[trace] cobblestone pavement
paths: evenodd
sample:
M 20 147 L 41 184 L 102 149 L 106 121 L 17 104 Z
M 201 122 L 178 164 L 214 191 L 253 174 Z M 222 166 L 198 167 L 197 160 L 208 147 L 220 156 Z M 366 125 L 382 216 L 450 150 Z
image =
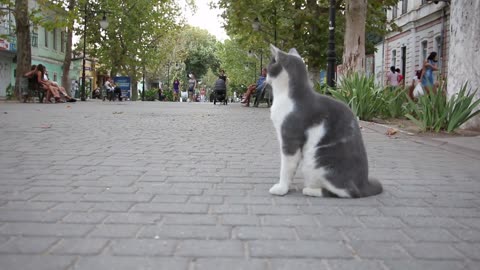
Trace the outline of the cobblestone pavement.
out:
M 56 269 L 79 270 L 183 269 L 187 270 L 216 269 L 304 269 L 435 270 L 480 269 L 480 164 L 478 159 L 402 138 L 390 138 L 365 126 L 363 130 L 371 167 L 371 173 L 383 183 L 385 192 L 379 196 L 361 199 L 335 199 L 309 198 L 301 195 L 302 179 L 298 174 L 291 192 L 283 197 L 270 196 L 268 189 L 277 179 L 279 172 L 279 150 L 267 108 L 244 108 L 235 103 L 227 105 L 147 102 L 106 103 L 90 101 L 76 104 L 0 104 L 0 270 Z

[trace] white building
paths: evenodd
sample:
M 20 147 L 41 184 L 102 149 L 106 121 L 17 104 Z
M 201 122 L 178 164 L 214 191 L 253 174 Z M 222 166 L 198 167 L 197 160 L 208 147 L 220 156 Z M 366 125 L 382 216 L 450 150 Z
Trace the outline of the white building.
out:
M 401 69 L 401 73 L 404 75 L 406 84 L 411 83 L 411 78 L 415 75 L 415 71 L 421 69 L 424 61 L 431 52 L 435 51 L 438 55 L 438 63 L 439 71 L 436 72 L 435 79 L 446 78 L 448 67 L 449 30 L 450 18 L 450 8 L 446 1 L 418 0 L 400 0 L 396 6 L 387 11 L 387 19 L 392 20 L 397 26 L 401 28 L 401 32 L 395 32 L 391 33 L 384 38 L 384 41 L 376 45 L 375 62 L 375 79 L 377 84 L 381 85 L 385 85 L 386 79 L 386 72 L 393 66 Z

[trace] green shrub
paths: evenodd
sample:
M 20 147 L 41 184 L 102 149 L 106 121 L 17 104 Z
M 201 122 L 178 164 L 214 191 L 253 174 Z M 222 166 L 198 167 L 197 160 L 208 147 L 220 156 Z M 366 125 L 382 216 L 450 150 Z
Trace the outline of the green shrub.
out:
M 155 101 L 158 96 L 158 89 L 152 88 L 153 89 L 146 90 L 145 95 L 145 100 L 148 101 Z
M 173 91 L 171 90 L 164 90 L 162 93 L 162 94 L 164 97 L 164 101 L 173 101 Z
M 480 100 L 474 101 L 476 91 L 473 92 L 467 91 L 468 87 L 465 83 L 458 93 L 447 100 L 445 93 L 441 87 L 435 93 L 431 91 L 431 92 L 423 96 L 419 97 L 417 103 L 409 100 L 409 106 L 411 113 L 407 114 L 406 117 L 411 120 L 424 131 L 428 130 L 438 132 L 444 130 L 450 133 L 450 132 L 454 131 L 471 118 L 480 113 L 480 110 L 474 110 L 480 104 Z
M 377 116 L 381 117 L 390 118 L 397 118 L 404 117 L 407 111 L 408 97 L 407 92 L 409 91 L 406 89 L 398 88 L 393 91 L 387 88 L 382 91 L 382 98 L 384 103 L 382 106 L 383 110 Z
M 13 88 L 12 84 L 9 84 L 6 89 L 6 99 L 9 100 L 13 99 L 14 97 L 14 86 Z
M 342 79 L 337 89 L 330 89 L 328 90 L 334 98 L 338 99 L 344 102 L 352 109 L 353 113 L 361 119 L 367 121 L 378 115 L 383 111 L 384 101 L 382 97 L 382 90 L 375 85 L 373 77 L 368 77 L 362 74 L 354 73 L 347 76 Z

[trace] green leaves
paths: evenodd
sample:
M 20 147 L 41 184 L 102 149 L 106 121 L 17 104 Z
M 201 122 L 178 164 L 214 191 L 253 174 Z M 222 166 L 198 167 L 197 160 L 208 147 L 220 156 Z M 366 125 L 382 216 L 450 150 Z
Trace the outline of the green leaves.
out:
M 412 101 L 409 102 L 409 106 L 412 112 L 411 114 L 407 114 L 406 117 L 411 120 L 424 131 L 428 130 L 438 132 L 443 130 L 449 133 L 454 131 L 471 118 L 479 114 L 480 110 L 474 110 L 480 104 L 480 100 L 474 101 L 476 91 L 472 92 L 468 90 L 468 85 L 466 82 L 457 94 L 456 94 L 449 99 L 448 100 L 442 88 L 440 88 L 435 92 L 430 91 L 430 93 L 420 97 L 416 104 Z
M 332 95 L 334 97 L 346 103 L 352 110 L 354 114 L 362 120 L 370 120 L 381 112 L 384 105 L 384 100 L 382 97 L 382 93 L 381 89 L 375 86 L 374 78 L 365 76 L 358 73 L 354 73 L 343 78 L 340 83 L 338 89 L 330 89 L 329 91 Z

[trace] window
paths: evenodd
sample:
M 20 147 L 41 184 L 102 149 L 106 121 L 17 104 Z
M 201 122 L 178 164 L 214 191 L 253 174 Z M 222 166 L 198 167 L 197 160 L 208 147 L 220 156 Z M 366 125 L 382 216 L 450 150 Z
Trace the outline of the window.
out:
M 57 74 L 58 73 L 54 72 L 53 77 L 53 81 L 56 82 L 57 82 Z
M 394 7 L 393 5 L 392 12 L 392 19 L 396 18 L 398 15 L 398 8 L 396 4 Z
M 393 50 L 392 53 L 392 61 L 391 66 L 396 66 L 396 59 L 397 55 L 396 50 Z
M 48 30 L 46 29 L 44 29 L 44 46 L 48 48 Z
M 65 31 L 63 31 L 62 30 L 61 35 L 60 39 L 61 37 L 60 44 L 61 45 L 60 50 L 61 52 L 65 52 Z
M 423 66 L 423 62 L 426 60 L 427 56 L 427 48 L 428 42 L 426 41 L 422 41 L 421 46 L 421 55 L 422 63 L 421 63 Z
M 57 50 L 57 30 L 55 29 L 54 28 L 52 33 L 53 35 L 53 49 L 56 50 Z
M 408 6 L 408 0 L 402 0 L 402 14 L 405 14 L 407 12 Z
M 34 30 L 32 30 L 31 37 L 31 46 L 34 47 L 38 47 L 38 33 Z

